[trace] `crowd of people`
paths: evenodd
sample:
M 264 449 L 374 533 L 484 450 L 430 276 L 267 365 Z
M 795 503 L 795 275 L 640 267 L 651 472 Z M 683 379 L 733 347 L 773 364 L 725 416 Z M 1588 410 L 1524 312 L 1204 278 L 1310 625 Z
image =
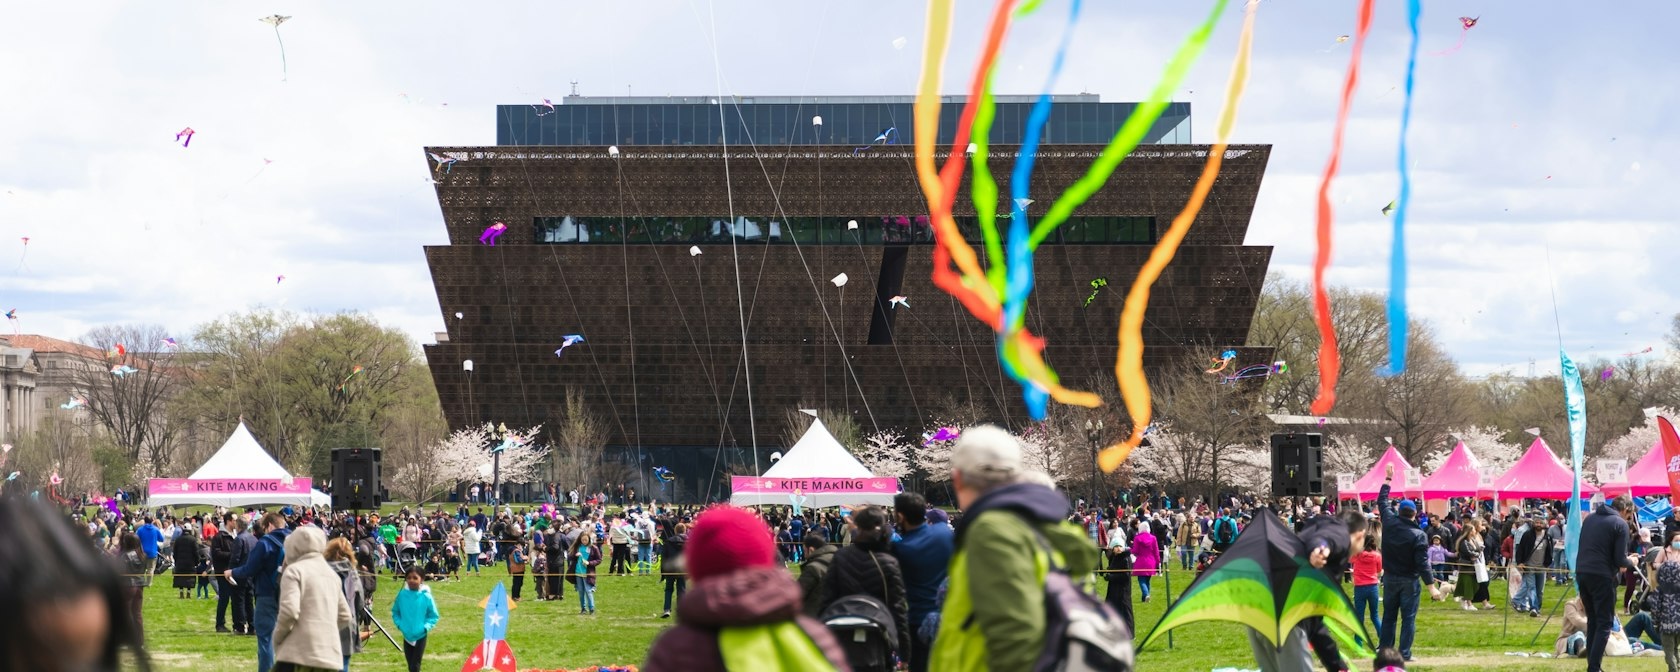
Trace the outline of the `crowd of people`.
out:
M 26 636 L 87 645 L 85 660 L 104 661 L 146 640 L 142 606 L 153 577 L 172 572 L 177 600 L 214 600 L 216 631 L 254 637 L 258 669 L 347 669 L 374 632 L 373 598 L 382 573 L 403 581 L 391 599 L 390 617 L 411 670 L 417 670 L 439 615 L 426 582 L 458 580 L 464 574 L 507 573 L 513 601 L 524 600 L 530 575 L 535 599 L 559 601 L 571 587 L 583 618 L 597 612 L 597 575 L 648 576 L 664 583 L 663 617 L 677 621 L 652 646 L 644 670 L 766 669 L 939 670 L 1032 669 L 1045 657 L 1074 652 L 1051 621 L 1051 572 L 1105 581 L 1100 612 L 1133 632 L 1133 606 L 1159 596 L 1154 578 L 1169 569 L 1204 571 L 1269 507 L 1301 538 L 1314 567 L 1349 584 L 1355 614 L 1369 621 L 1380 668 L 1402 669 L 1411 658 L 1423 596 L 1471 611 L 1497 610 L 1491 586 L 1503 579 L 1511 611 L 1539 618 L 1548 584 L 1575 580 L 1580 595 L 1565 603 L 1556 653 L 1585 657 L 1589 672 L 1601 670 L 1603 656 L 1660 650 L 1680 672 L 1680 514 L 1660 525 L 1639 526 L 1631 498 L 1617 497 L 1584 517 L 1573 578 L 1563 569 L 1565 512 L 1554 506 L 1500 510 L 1473 501 L 1455 502 L 1433 516 L 1413 501 L 1393 499 L 1386 483 L 1370 508 L 1316 500 L 1271 503 L 1234 496 L 1215 503 L 1161 495 L 1099 505 L 1072 502 L 1043 475 L 1025 467 L 1018 442 L 1002 429 L 978 426 L 962 433 L 949 463 L 957 513 L 949 514 L 915 493 L 898 494 L 890 507 L 703 509 L 626 501 L 620 509 L 602 492 L 577 506 L 499 507 L 467 504 L 361 515 L 312 509 L 220 510 L 194 515 L 104 507 L 73 512 L 76 529 L 41 502 L 10 498 L 0 504 L 0 521 L 41 549 L 26 562 L 0 548 L 0 609 L 65 611 L 82 617 L 27 619 Z M 1324 621 L 1309 617 L 1277 644 L 1249 633 L 1256 662 L 1270 670 L 1349 669 Z M 1129 666 L 1129 633 L 1122 647 L 1077 653 Z M 71 669 L 56 661 L 8 669 Z M 36 660 L 12 647 L 11 662 Z

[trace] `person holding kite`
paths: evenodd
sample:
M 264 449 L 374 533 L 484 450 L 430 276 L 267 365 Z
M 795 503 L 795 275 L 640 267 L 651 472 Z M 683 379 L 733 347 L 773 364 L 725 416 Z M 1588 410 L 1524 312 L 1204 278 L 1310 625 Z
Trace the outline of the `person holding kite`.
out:
M 1349 569 L 1353 548 L 1364 548 L 1368 524 L 1365 514 L 1356 507 L 1344 507 L 1335 515 L 1316 515 L 1303 521 L 1298 535 L 1308 551 L 1309 563 L 1328 577 L 1339 579 Z M 1279 650 L 1259 632 L 1251 628 L 1247 632 L 1251 647 L 1263 670 L 1299 670 L 1309 672 L 1312 668 L 1310 658 L 1301 643 L 1309 643 L 1326 669 L 1332 672 L 1346 672 L 1349 668 L 1342 658 L 1340 650 L 1323 618 L 1315 616 L 1304 619 L 1293 630 L 1284 647 Z
M 1379 647 L 1394 647 L 1396 629 L 1400 632 L 1398 650 L 1406 660 L 1410 661 L 1415 632 L 1416 614 L 1421 592 L 1419 580 L 1425 585 L 1433 582 L 1427 554 L 1428 542 L 1424 532 L 1416 523 L 1417 507 L 1411 500 L 1403 500 L 1396 507 L 1389 498 L 1394 468 L 1388 464 L 1385 473 L 1385 479 L 1377 499 L 1383 527 L 1382 555 L 1384 568 L 1383 587 L 1384 611 L 1379 638 Z

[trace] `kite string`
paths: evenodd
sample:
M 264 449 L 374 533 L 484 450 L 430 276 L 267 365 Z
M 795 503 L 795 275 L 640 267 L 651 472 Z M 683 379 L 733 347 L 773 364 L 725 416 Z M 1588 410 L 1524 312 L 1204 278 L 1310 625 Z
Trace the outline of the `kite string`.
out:
M 1385 374 L 1392 377 L 1405 373 L 1409 329 L 1407 295 L 1408 278 L 1405 239 L 1405 225 L 1411 193 L 1411 180 L 1409 164 L 1408 137 L 1413 102 L 1414 84 L 1420 38 L 1419 25 L 1421 0 L 1408 0 L 1408 21 L 1412 39 L 1409 47 L 1401 121 L 1398 158 L 1400 181 L 1400 191 L 1392 223 L 1392 246 L 1390 264 L 1390 283 L 1387 310 L 1390 360 Z
M 1151 392 L 1143 368 L 1144 344 L 1142 330 L 1153 284 L 1172 260 L 1201 210 L 1219 174 L 1248 78 L 1258 0 L 1251 0 L 1247 4 L 1236 56 L 1233 63 L 1224 106 L 1218 121 L 1216 144 L 1210 148 L 1206 165 L 1188 201 L 1156 246 L 1134 280 L 1123 305 L 1119 328 L 1115 372 L 1119 390 L 1132 423 L 1132 431 L 1127 439 L 1102 451 L 1097 458 L 1104 472 L 1113 472 L 1142 441 L 1144 433 L 1151 420 Z
M 1357 86 L 1361 57 L 1371 22 L 1374 0 L 1362 0 L 1359 9 L 1355 36 L 1333 133 L 1332 148 L 1317 194 L 1316 230 L 1317 249 L 1314 257 L 1312 285 L 1314 314 L 1321 340 L 1317 362 L 1319 377 L 1318 393 L 1311 405 L 1312 414 L 1327 415 L 1334 407 L 1341 360 L 1331 309 L 1330 299 L 1325 283 L 1325 275 L 1331 259 L 1333 214 L 1328 191 L 1339 167 L 1344 135 L 1354 92 Z

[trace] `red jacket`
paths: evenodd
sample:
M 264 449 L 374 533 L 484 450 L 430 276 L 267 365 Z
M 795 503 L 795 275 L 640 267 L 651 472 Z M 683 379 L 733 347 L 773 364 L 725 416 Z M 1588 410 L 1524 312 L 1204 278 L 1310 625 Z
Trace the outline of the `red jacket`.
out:
M 727 672 L 717 641 L 718 631 L 723 626 L 755 625 L 794 620 L 810 637 L 840 672 L 850 672 L 843 650 L 822 623 L 801 614 L 801 589 L 784 568 L 770 567 L 745 569 L 695 582 L 679 602 L 676 627 L 661 634 L 652 644 L 642 672 Z

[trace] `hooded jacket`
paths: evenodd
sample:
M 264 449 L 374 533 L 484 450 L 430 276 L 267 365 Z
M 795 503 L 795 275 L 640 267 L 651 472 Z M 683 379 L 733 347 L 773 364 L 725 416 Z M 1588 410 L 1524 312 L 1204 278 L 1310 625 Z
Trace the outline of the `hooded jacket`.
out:
M 344 594 L 351 609 L 353 618 L 348 626 L 340 629 L 340 643 L 342 652 L 346 655 L 362 652 L 363 642 L 359 635 L 357 623 L 360 619 L 356 618 L 358 610 L 366 601 L 363 583 L 354 563 L 349 560 L 338 560 L 327 563 L 339 578 Z
M 894 645 L 900 657 L 909 658 L 911 633 L 907 612 L 907 599 L 900 567 L 896 558 L 886 552 L 888 542 L 884 529 L 856 532 L 858 541 L 836 552 L 823 583 L 822 597 L 819 612 L 843 597 L 860 594 L 872 596 L 880 600 L 892 612 L 899 641 Z
M 831 544 L 826 544 L 818 549 L 807 553 L 802 563 L 798 583 L 803 595 L 802 610 L 804 614 L 816 619 L 821 612 L 824 582 L 838 548 Z
M 641 669 L 645 672 L 726 672 L 718 637 L 721 628 L 794 622 L 815 643 L 825 657 L 838 671 L 849 672 L 844 651 L 822 623 L 800 614 L 801 600 L 798 586 L 781 567 L 759 567 L 745 569 L 696 581 L 682 598 L 677 611 L 678 624 L 660 635 L 650 647 L 649 656 Z
M 440 618 L 429 586 L 423 585 L 417 590 L 411 590 L 405 586 L 394 597 L 391 609 L 392 622 L 399 630 L 404 640 L 410 642 L 416 642 L 427 637 Z
M 1072 508 L 1064 495 L 1041 485 L 1023 483 L 1001 486 L 983 495 L 970 506 L 956 532 L 956 550 L 950 567 L 948 590 L 940 615 L 940 628 L 932 648 L 930 669 L 955 671 L 1031 669 L 1043 651 L 1045 626 L 1044 583 L 1052 561 L 1039 538 L 1040 534 L 1076 581 L 1089 576 L 1096 566 L 1097 552 L 1081 529 L 1066 521 Z
M 280 577 L 279 606 L 273 638 L 275 660 L 314 668 L 337 669 L 344 665 L 341 630 L 353 624 L 351 609 L 344 595 L 343 581 L 322 556 L 327 544 L 324 532 L 312 525 L 302 525 L 285 539 L 286 561 Z
M 285 542 L 290 531 L 284 528 L 279 528 L 263 536 L 247 553 L 243 563 L 232 570 L 233 578 L 242 583 L 249 582 L 255 597 L 274 597 L 278 595 L 280 570 L 285 557 Z

